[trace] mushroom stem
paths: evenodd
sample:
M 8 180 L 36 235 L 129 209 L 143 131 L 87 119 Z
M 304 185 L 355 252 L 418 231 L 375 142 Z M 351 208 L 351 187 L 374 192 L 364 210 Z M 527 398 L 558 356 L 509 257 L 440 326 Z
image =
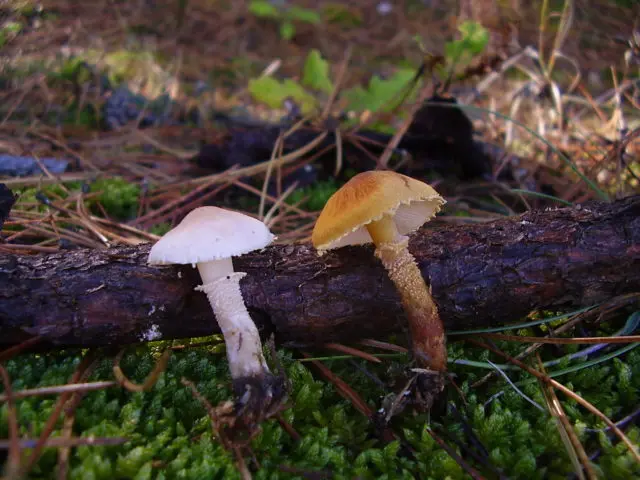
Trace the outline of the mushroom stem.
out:
M 197 267 L 201 278 L 204 285 L 211 283 L 222 277 L 234 272 L 234 269 L 231 257 L 197 263 Z
M 368 232 L 376 246 L 389 243 L 395 243 L 407 237 L 400 236 L 395 222 L 392 216 L 388 214 L 384 214 L 380 220 L 373 221 L 366 225 Z
M 400 295 L 404 309 L 407 315 L 412 345 L 412 351 L 419 363 L 437 371 L 444 372 L 447 368 L 447 355 L 444 328 L 430 289 L 426 284 L 412 254 L 408 250 L 408 237 L 399 234 L 394 221 L 390 216 L 385 215 L 382 219 L 368 224 L 367 228 L 376 246 L 375 254 L 382 262 Z
M 243 272 L 233 272 L 233 266 L 230 271 L 220 277 L 220 269 L 213 280 L 195 288 L 202 291 L 206 294 L 224 337 L 231 376 L 235 380 L 251 377 L 256 378 L 262 378 L 271 373 L 263 355 L 261 341 L 258 330 L 250 316 L 244 302 L 238 281 L 247 274 Z M 203 276 L 201 264 L 197 264 L 203 278 L 211 279 L 205 266 Z

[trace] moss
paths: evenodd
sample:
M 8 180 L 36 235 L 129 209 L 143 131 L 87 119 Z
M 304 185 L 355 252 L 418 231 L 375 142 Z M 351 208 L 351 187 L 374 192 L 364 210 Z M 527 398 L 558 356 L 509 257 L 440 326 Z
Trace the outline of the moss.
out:
M 251 446 L 262 467 L 253 476 L 257 479 L 299 478 L 282 470 L 282 466 L 308 471 L 329 471 L 338 479 L 469 478 L 460 465 L 433 440 L 426 427 L 430 427 L 463 457 L 472 462 L 467 449 L 486 450 L 483 461 L 473 465 L 489 478 L 498 470 L 513 479 L 561 478 L 573 473 L 553 416 L 533 406 L 500 377 L 477 389 L 471 384 L 487 372 L 470 367 L 451 365 L 465 402 L 454 388 L 447 391 L 447 410 L 442 415 L 404 414 L 394 419 L 393 426 L 400 440 L 386 444 L 377 438 L 369 421 L 329 383 L 317 377 L 307 362 L 297 361 L 288 350 L 277 353 L 292 384 L 292 406 L 283 416 L 302 437 L 297 444 L 275 420 L 267 421 Z M 70 478 L 167 478 L 240 478 L 231 455 L 212 437 L 210 422 L 203 407 L 180 381 L 184 377 L 194 382 L 198 390 L 214 405 L 231 397 L 230 380 L 222 343 L 174 352 L 156 386 L 147 393 L 132 393 L 116 388 L 88 393 L 76 412 L 75 435 L 103 437 L 127 437 L 128 444 L 112 446 L 84 446 L 71 449 Z M 633 350 L 622 357 L 569 375 L 564 383 L 617 421 L 636 409 L 640 401 L 640 352 Z M 640 475 L 640 470 L 622 443 L 604 429 L 604 424 L 573 401 L 559 394 L 565 409 L 588 453 L 596 453 L 595 464 L 605 478 L 631 478 Z M 73 351 L 25 355 L 6 363 L 15 390 L 66 383 L 81 359 Z M 374 365 L 358 359 L 324 361 L 327 366 L 361 394 L 374 411 L 390 386 L 378 383 L 373 377 L 387 381 L 406 367 L 406 356 L 388 357 L 383 365 Z M 31 397 L 17 401 L 21 436 L 38 436 L 53 408 L 55 397 Z M 141 382 L 153 367 L 159 353 L 169 342 L 158 342 L 130 349 L 120 362 L 124 373 L 136 382 Z M 544 398 L 537 383 L 517 369 L 506 372 L 526 396 L 544 407 Z M 496 359 L 478 348 L 452 342 L 449 347 L 450 357 L 479 360 Z M 58 458 L 52 448 L 42 458 L 30 478 L 50 478 Z M 112 360 L 102 360 L 89 380 L 112 379 Z M 0 437 L 7 438 L 7 411 L 6 404 L 0 406 Z M 498 346 L 515 354 L 522 346 L 497 341 Z M 635 443 L 640 438 L 640 429 L 633 427 L 626 432 Z M 553 356 L 553 349 L 542 350 L 543 360 Z M 473 431 L 478 442 L 470 442 L 467 432 Z
M 99 179 L 91 185 L 91 192 L 100 192 L 98 199 L 109 215 L 121 220 L 130 218 L 136 215 L 140 193 L 140 185 L 128 182 L 120 177 L 114 177 Z M 95 202 L 89 201 L 91 206 Z
M 81 182 L 74 181 L 72 182 L 64 182 L 64 188 L 59 184 L 43 185 L 39 188 L 30 187 L 20 188 L 15 191 L 18 195 L 17 205 L 29 203 L 39 203 L 37 210 L 42 212 L 46 211 L 46 206 L 38 200 L 38 196 L 52 200 L 60 198 L 64 199 L 68 197 L 69 193 L 67 192 L 77 192 L 83 187 Z
M 128 219 L 136 214 L 141 190 L 138 184 L 129 182 L 119 177 L 101 178 L 91 184 L 89 191 L 93 193 L 98 193 L 97 197 L 90 198 L 86 200 L 87 205 L 100 215 L 100 211 L 96 205 L 98 201 L 108 214 L 120 220 Z M 42 212 L 46 211 L 46 205 L 40 202 L 38 197 L 53 200 L 60 198 L 65 199 L 71 194 L 76 193 L 81 190 L 83 186 L 81 182 L 65 182 L 66 191 L 60 184 L 45 185 L 40 188 L 29 187 L 16 191 L 19 195 L 17 204 L 32 203 L 38 203 L 37 210 Z
M 338 189 L 338 184 L 332 179 L 327 181 L 320 181 L 306 187 L 295 190 L 286 200 L 288 204 L 295 204 L 306 198 L 301 205 L 301 208 L 313 211 L 320 211 L 334 192 Z
M 151 227 L 150 232 L 156 235 L 162 236 L 169 232 L 171 230 L 172 226 L 169 222 L 162 222 L 158 224 Z

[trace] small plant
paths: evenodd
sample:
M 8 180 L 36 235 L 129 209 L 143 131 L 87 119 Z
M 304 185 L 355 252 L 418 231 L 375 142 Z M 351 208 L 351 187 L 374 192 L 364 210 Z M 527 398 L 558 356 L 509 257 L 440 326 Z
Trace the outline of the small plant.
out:
M 108 214 L 118 219 L 126 219 L 135 216 L 140 194 L 140 186 L 134 183 L 130 183 L 120 177 L 100 179 L 93 183 L 91 187 L 91 192 L 101 192 L 97 198 Z
M 405 67 L 397 70 L 394 74 L 387 78 L 382 78 L 376 75 L 371 78 L 367 87 L 357 86 L 343 92 L 343 96 L 349 100 L 347 109 L 357 111 L 388 112 L 396 108 L 403 99 L 412 100 L 421 84 L 418 74 L 418 69 Z M 489 39 L 489 32 L 477 22 L 464 22 L 459 27 L 461 38 L 445 43 L 444 60 L 437 70 L 438 75 L 443 81 L 457 68 L 468 65 L 471 61 L 485 49 Z M 372 125 L 373 128 L 384 131 L 394 131 L 388 127 L 383 125 Z
M 317 24 L 321 23 L 321 16 L 315 11 L 294 5 L 288 6 L 286 5 L 278 6 L 271 2 L 266 0 L 251 0 L 249 7 L 249 11 L 257 17 L 272 19 L 278 23 L 280 36 L 285 40 L 290 40 L 295 36 L 296 30 L 295 22 L 313 24 Z
M 288 79 L 281 81 L 275 78 L 268 76 L 262 76 L 258 78 L 250 80 L 248 86 L 249 91 L 255 100 L 261 102 L 274 109 L 282 108 L 285 101 L 289 99 L 294 101 L 300 108 L 303 114 L 308 114 L 314 111 L 318 105 L 317 99 L 310 93 L 305 90 L 304 87 L 294 80 Z
M 264 76 L 250 80 L 248 88 L 254 99 L 267 105 L 272 108 L 282 108 L 285 101 L 289 98 L 298 104 L 303 114 L 310 114 L 319 107 L 318 94 L 328 95 L 334 87 L 330 74 L 330 65 L 318 50 L 311 50 L 306 58 L 301 83 L 291 79 L 279 80 L 268 76 Z M 341 91 L 340 96 L 344 99 L 346 111 L 365 112 L 392 112 L 402 101 L 415 99 L 416 94 L 422 83 L 418 69 L 410 67 L 402 67 L 386 78 L 376 75 L 372 76 L 367 86 L 358 85 Z M 443 82 L 452 77 L 456 69 L 466 66 L 485 49 L 489 39 L 489 32 L 477 22 L 464 22 L 459 26 L 460 38 L 446 43 L 444 54 L 436 67 L 436 71 Z M 264 9 L 262 16 L 274 16 L 279 10 L 267 1 L 253 1 L 252 5 L 259 4 Z M 370 129 L 393 134 L 393 127 L 380 120 L 369 125 Z
M 22 30 L 22 24 L 17 22 L 9 21 L 0 27 L 0 47 L 4 46 L 7 43 L 17 36 Z
M 332 179 L 327 181 L 321 181 L 309 186 L 295 190 L 286 200 L 288 204 L 295 204 L 304 198 L 309 197 L 302 203 L 301 207 L 311 211 L 320 211 L 324 206 L 329 198 L 334 194 L 338 187 L 335 181 Z
M 488 44 L 489 38 L 489 32 L 480 24 L 475 22 L 465 21 L 458 28 L 461 35 L 460 39 L 445 43 L 445 60 L 448 67 L 452 69 L 456 66 L 467 66 L 474 58 L 482 53 Z
M 248 89 L 255 100 L 264 103 L 272 108 L 282 108 L 285 100 L 290 99 L 298 104 L 303 114 L 308 114 L 317 109 L 319 102 L 315 95 L 306 88 L 327 94 L 332 91 L 333 85 L 329 73 L 330 67 L 328 62 L 321 56 L 320 52 L 314 49 L 308 54 L 303 71 L 302 84 L 290 78 L 281 81 L 269 76 L 262 76 L 249 81 Z
M 318 50 L 314 49 L 309 52 L 303 70 L 303 76 L 302 81 L 303 85 L 307 86 L 315 90 L 327 93 L 331 93 L 334 87 L 330 77 L 330 65 L 322 56 Z
M 60 184 L 44 185 L 41 188 L 29 187 L 17 190 L 18 198 L 16 205 L 37 204 L 36 210 L 40 212 L 45 212 L 47 207 L 43 201 L 54 201 L 58 199 L 63 199 L 67 198 L 69 192 L 76 192 L 80 190 L 82 186 L 80 182 L 65 182 L 66 191 Z
M 395 108 L 402 100 L 401 92 L 407 87 L 415 76 L 417 71 L 410 68 L 401 68 L 388 78 L 382 78 L 375 74 L 370 80 L 366 88 L 359 85 L 347 90 L 343 92 L 343 96 L 348 100 L 348 110 L 360 112 L 368 111 L 373 112 L 388 112 Z M 413 91 L 408 93 L 408 98 L 411 99 L 415 93 L 415 87 Z M 380 130 L 386 130 L 383 126 L 371 126 Z
M 318 109 L 320 104 L 318 94 L 328 95 L 332 91 L 334 86 L 330 74 L 330 65 L 318 50 L 312 50 L 306 58 L 302 74 L 301 83 L 291 79 L 280 81 L 272 77 L 264 76 L 250 80 L 248 88 L 254 99 L 267 105 L 272 108 L 282 108 L 285 100 L 290 99 L 298 104 L 303 114 L 309 114 Z M 341 95 L 346 101 L 346 110 L 351 111 L 363 112 L 390 111 L 402 101 L 402 92 L 416 76 L 417 70 L 410 68 L 401 68 L 388 78 L 384 79 L 376 75 L 372 77 L 367 87 L 358 86 L 342 91 Z M 392 132 L 393 128 L 381 123 L 376 123 L 368 127 L 381 131 Z M 415 85 L 409 93 L 408 98 L 415 96 Z
M 92 80 L 94 74 L 90 66 L 82 57 L 74 56 L 65 61 L 56 69 L 54 69 L 48 73 L 49 80 L 54 81 L 68 82 L 77 85 L 81 85 Z

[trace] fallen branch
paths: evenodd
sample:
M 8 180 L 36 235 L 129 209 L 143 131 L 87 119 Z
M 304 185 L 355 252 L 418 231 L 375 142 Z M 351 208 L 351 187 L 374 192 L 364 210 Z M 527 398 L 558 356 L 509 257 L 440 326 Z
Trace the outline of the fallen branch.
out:
M 430 278 L 434 295 L 447 328 L 459 330 L 472 327 L 502 325 L 517 321 L 534 309 L 560 309 L 592 305 L 616 295 L 640 291 L 640 195 L 609 204 L 592 202 L 581 207 L 535 211 L 485 224 L 461 225 L 429 224 L 413 236 L 409 246 L 426 278 Z M 145 265 L 150 244 L 96 250 L 82 249 L 59 253 L 24 256 L 5 255 L 0 258 L 0 345 L 9 346 L 41 335 L 40 346 L 99 346 L 208 335 L 218 331 L 205 296 L 193 289 L 199 282 L 197 271 L 189 266 L 152 267 Z M 248 308 L 263 333 L 275 332 L 276 340 L 284 345 L 322 343 L 380 336 L 403 327 L 404 321 L 398 295 L 370 247 L 350 247 L 319 257 L 309 244 L 277 246 L 235 259 L 236 270 L 249 273 L 240 283 Z

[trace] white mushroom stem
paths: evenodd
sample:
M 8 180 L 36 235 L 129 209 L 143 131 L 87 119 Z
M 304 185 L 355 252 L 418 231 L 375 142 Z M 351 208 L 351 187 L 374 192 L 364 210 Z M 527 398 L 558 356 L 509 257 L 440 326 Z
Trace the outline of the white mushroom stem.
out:
M 231 258 L 209 262 L 197 263 L 203 284 L 195 289 L 204 292 L 207 296 L 225 340 L 228 361 L 231 375 L 234 380 L 249 377 L 263 377 L 270 373 L 263 354 L 261 340 L 256 326 L 250 316 L 244 302 L 238 281 L 247 274 L 243 272 L 234 272 Z
M 204 286 L 205 284 L 211 283 L 234 272 L 232 257 L 225 258 L 204 262 L 197 263 L 197 267 Z

